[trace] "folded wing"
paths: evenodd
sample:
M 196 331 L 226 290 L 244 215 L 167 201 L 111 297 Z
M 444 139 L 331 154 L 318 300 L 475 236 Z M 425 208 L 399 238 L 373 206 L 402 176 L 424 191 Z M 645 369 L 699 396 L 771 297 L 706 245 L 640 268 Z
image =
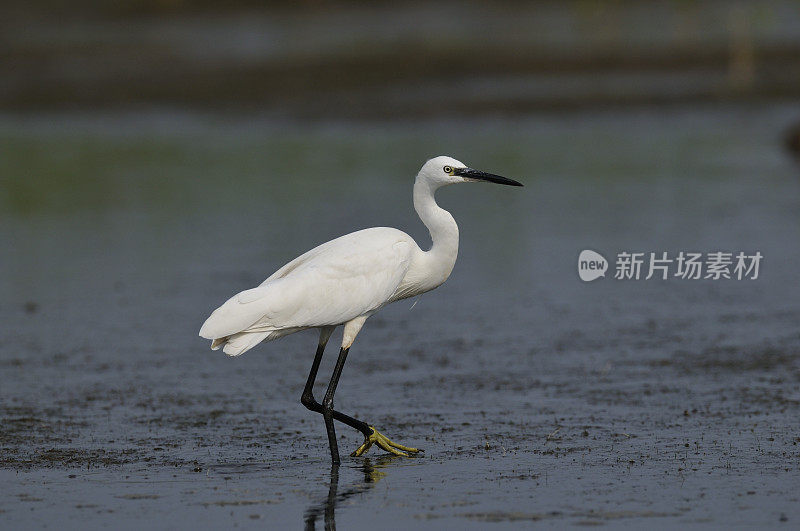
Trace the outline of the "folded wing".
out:
M 381 227 L 359 231 L 328 242 L 304 254 L 278 270 L 258 287 L 240 292 L 214 311 L 201 328 L 200 335 L 208 339 L 222 338 L 243 332 L 260 332 L 295 331 L 305 328 L 339 324 L 359 316 L 376 310 L 388 302 L 408 270 L 415 244 L 409 236 L 399 230 Z

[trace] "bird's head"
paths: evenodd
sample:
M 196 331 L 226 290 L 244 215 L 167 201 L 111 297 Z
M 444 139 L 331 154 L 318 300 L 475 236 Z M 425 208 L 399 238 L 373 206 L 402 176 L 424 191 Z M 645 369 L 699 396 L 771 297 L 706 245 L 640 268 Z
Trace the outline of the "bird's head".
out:
M 436 188 L 447 185 L 465 182 L 476 182 L 481 181 L 514 186 L 523 186 L 522 184 L 514 180 L 470 168 L 463 163 L 453 158 L 446 156 L 438 156 L 427 161 L 422 167 L 418 175 L 418 179 L 423 179 Z

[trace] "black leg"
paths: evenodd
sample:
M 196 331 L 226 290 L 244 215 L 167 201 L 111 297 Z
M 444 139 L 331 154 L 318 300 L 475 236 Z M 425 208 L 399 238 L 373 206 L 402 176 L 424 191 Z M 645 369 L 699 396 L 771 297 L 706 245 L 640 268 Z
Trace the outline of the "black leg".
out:
M 313 395 L 313 387 L 323 355 L 326 343 L 319 343 L 306 384 L 301 399 L 301 403 L 310 410 L 317 412 L 321 412 L 321 406 L 316 401 Z
M 318 346 L 316 353 L 301 399 L 301 403 L 308 409 L 315 412 L 322 413 L 325 417 L 325 409 L 323 405 L 318 403 L 313 395 L 313 387 L 323 355 L 326 344 L 326 342 L 321 342 Z M 346 424 L 361 432 L 366 437 L 372 433 L 372 429 L 365 423 L 359 420 L 337 411 L 333 410 L 331 405 L 329 415 L 332 419 Z M 333 450 L 336 445 L 335 432 L 331 421 L 329 430 L 327 418 L 326 420 L 326 429 L 328 432 L 329 442 L 333 454 Z M 334 374 L 337 382 L 341 373 L 341 367 L 339 367 L 339 360 L 343 368 L 344 361 L 343 361 L 341 351 Z M 333 439 L 333 444 L 329 441 Z M 333 385 L 333 376 L 331 382 Z
M 335 465 L 340 463 L 338 451 L 338 447 L 335 435 L 335 431 L 333 423 L 333 398 L 345 363 L 349 348 L 341 348 L 328 388 L 322 402 L 323 414 L 325 420 L 332 460 Z
M 326 428 L 331 456 L 333 466 L 334 465 L 339 465 L 341 461 L 338 450 L 338 443 L 336 439 L 335 427 L 333 422 L 332 413 L 332 405 L 328 409 L 324 404 L 324 399 L 323 402 L 323 410 L 322 412 Z

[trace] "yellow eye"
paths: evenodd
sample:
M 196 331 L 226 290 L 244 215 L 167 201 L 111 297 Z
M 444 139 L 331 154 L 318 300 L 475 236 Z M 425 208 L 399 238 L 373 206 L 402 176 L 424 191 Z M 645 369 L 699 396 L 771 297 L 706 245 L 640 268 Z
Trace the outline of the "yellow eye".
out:
M 443 169 L 443 171 L 449 175 L 452 175 L 453 173 L 453 168 L 450 166 L 444 166 Z

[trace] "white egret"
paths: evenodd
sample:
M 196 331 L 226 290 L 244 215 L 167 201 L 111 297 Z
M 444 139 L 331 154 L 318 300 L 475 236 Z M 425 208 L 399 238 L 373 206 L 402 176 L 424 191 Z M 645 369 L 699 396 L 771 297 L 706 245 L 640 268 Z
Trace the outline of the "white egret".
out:
M 240 292 L 214 311 L 202 326 L 199 336 L 212 340 L 212 350 L 222 349 L 229 356 L 238 356 L 262 342 L 272 340 L 304 329 L 318 328 L 320 332 L 318 347 L 301 400 L 305 407 L 324 416 L 333 464 L 340 462 L 333 420 L 339 421 L 360 431 L 366 440 L 352 455 L 360 456 L 374 444 L 392 454 L 409 456 L 420 451 L 393 442 L 366 423 L 333 409 L 333 398 L 349 350 L 367 318 L 389 303 L 422 294 L 439 286 L 449 277 L 457 257 L 459 237 L 457 224 L 451 214 L 437 205 L 433 194 L 438 188 L 455 183 L 482 181 L 522 187 L 520 182 L 466 167 L 462 162 L 446 156 L 439 156 L 426 162 L 417 175 L 413 189 L 414 208 L 429 231 L 432 241 L 431 250 L 423 251 L 409 235 L 397 229 L 385 227 L 370 228 L 351 233 L 318 246 L 283 266 L 257 287 Z M 327 391 L 321 404 L 315 400 L 312 390 L 326 344 L 335 328 L 340 325 L 344 327 L 341 348 Z

